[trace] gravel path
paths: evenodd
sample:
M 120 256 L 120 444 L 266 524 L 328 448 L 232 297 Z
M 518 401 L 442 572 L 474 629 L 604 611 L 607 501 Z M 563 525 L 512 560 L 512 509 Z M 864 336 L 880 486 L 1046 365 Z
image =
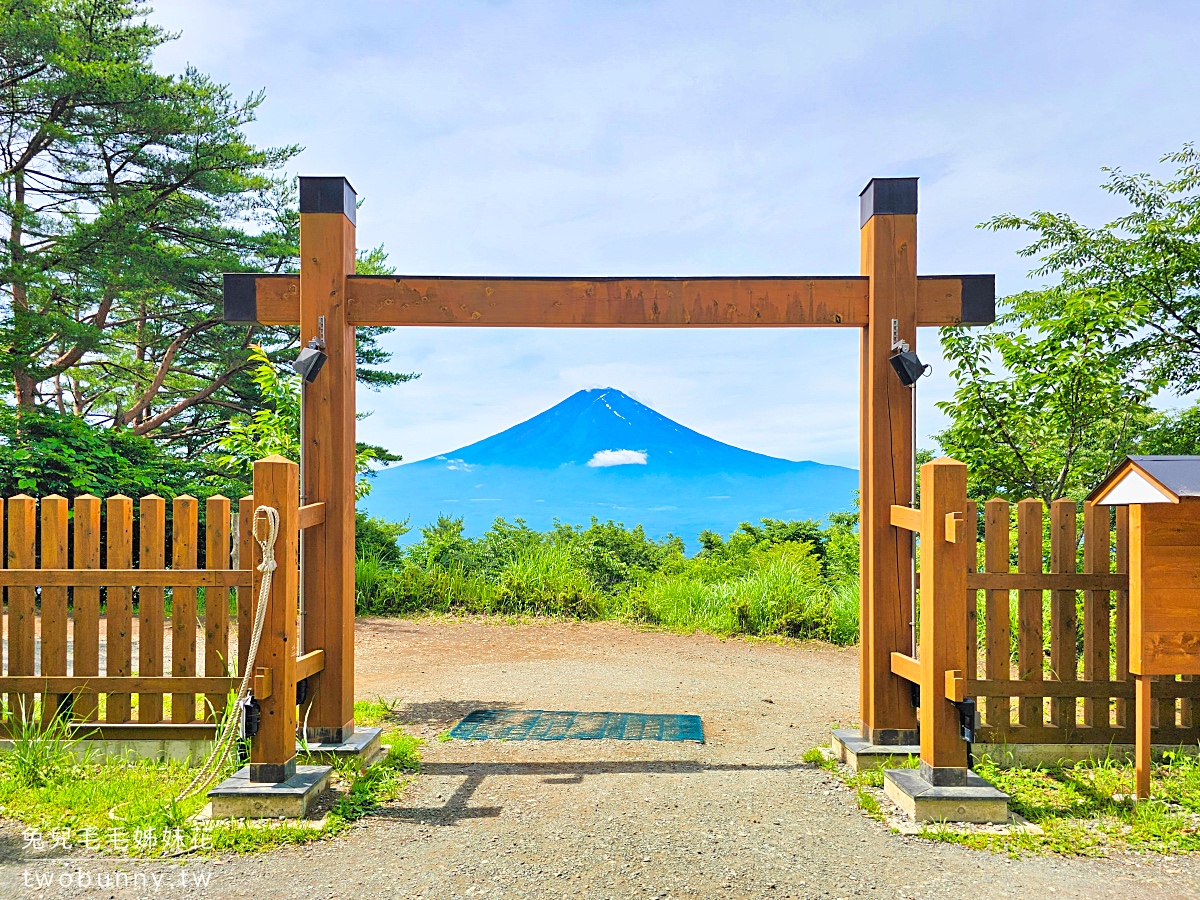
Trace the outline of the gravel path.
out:
M 248 857 L 229 857 L 182 866 L 133 864 L 125 870 L 162 876 L 159 890 L 24 889 L 20 844 L 12 830 L 0 834 L 0 896 L 329 898 L 468 897 L 869 897 L 907 898 L 1076 897 L 1166 898 L 1200 897 L 1200 859 L 1129 855 L 1100 860 L 1037 858 L 1017 860 L 894 835 L 856 811 L 852 793 L 824 773 L 798 761 L 807 748 L 827 741 L 830 725 L 854 721 L 857 703 L 857 650 L 815 645 L 789 646 L 641 632 L 612 624 L 496 624 L 474 621 L 363 620 L 358 623 L 358 695 L 394 699 L 411 729 L 426 739 L 424 771 L 400 801 L 331 842 Z M 441 742 L 436 738 L 472 708 L 501 707 L 696 713 L 704 718 L 705 745 L 646 742 Z M 112 869 L 112 862 L 75 857 L 54 864 L 54 872 Z M 179 878 L 212 875 L 208 888 L 180 887 Z

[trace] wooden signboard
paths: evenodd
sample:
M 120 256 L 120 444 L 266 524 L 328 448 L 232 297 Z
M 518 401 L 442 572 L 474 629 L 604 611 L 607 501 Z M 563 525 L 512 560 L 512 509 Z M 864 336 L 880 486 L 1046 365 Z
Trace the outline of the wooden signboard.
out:
M 1097 504 L 1129 506 L 1129 670 L 1135 677 L 1137 797 L 1149 798 L 1150 780 L 1151 677 L 1158 675 L 1200 675 L 1200 457 L 1188 456 L 1129 457 L 1088 498 Z
M 1174 503 L 1131 504 L 1129 508 L 1130 540 L 1130 671 L 1136 675 L 1200 675 L 1200 499 L 1186 498 Z

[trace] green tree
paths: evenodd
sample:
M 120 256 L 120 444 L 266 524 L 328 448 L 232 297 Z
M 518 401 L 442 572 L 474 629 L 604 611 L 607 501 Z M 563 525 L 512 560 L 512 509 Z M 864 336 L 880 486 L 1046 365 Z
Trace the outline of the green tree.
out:
M 155 438 L 178 456 L 194 459 L 213 450 L 231 416 L 252 414 L 260 396 L 249 349 L 257 344 L 275 361 L 282 361 L 296 344 L 297 328 L 226 326 L 221 316 L 222 271 L 295 272 L 299 244 L 296 182 L 280 172 L 299 147 L 256 148 L 243 133 L 264 99 L 261 91 L 242 99 L 192 68 L 176 76 L 155 71 L 152 54 L 171 36 L 148 22 L 149 7 L 130 0 L 0 0 L 0 351 L 0 387 L 23 412 L 41 407 Z M 403 382 L 410 376 L 380 370 L 389 357 L 376 343 L 381 329 L 359 330 L 360 378 L 373 387 Z M 382 246 L 359 255 L 362 272 L 388 272 Z
M 236 417 L 230 422 L 227 435 L 221 439 L 218 446 L 223 453 L 218 460 L 235 486 L 230 490 L 235 496 L 251 492 L 253 462 L 265 456 L 277 454 L 299 462 L 301 405 L 299 376 L 279 366 L 260 347 L 253 347 L 250 354 L 254 382 L 261 396 L 254 413 Z M 369 477 L 376 466 L 401 461 L 402 457 L 379 446 L 359 442 L 357 446 L 356 467 L 360 478 L 356 486 L 357 497 L 361 498 L 370 492 Z
M 184 492 L 204 497 L 216 491 L 206 487 L 207 469 L 165 451 L 157 442 L 126 429 L 98 429 L 77 416 L 57 412 L 54 408 L 34 407 L 19 414 L 16 407 L 0 404 L 0 497 L 24 493 L 39 497 L 54 493 L 71 498 L 86 493 L 104 497 L 119 493 L 137 497 L 151 492 L 171 498 Z
M 1028 216 L 999 215 L 983 226 L 995 230 L 1020 230 L 1034 235 L 1034 241 L 1020 252 L 1040 261 L 1033 275 L 1054 277 L 1062 289 L 1043 296 L 1048 307 L 1060 307 L 1078 295 L 1100 298 L 1120 316 L 1106 318 L 1118 345 L 1106 351 L 1119 353 L 1132 369 L 1147 364 L 1154 379 L 1182 395 L 1200 387 L 1200 155 L 1190 143 L 1177 152 L 1164 156 L 1161 161 L 1175 166 L 1174 176 L 1162 180 L 1145 173 L 1128 174 L 1117 168 L 1105 170 L 1109 177 L 1102 189 L 1125 200 L 1131 209 L 1124 215 L 1100 227 L 1090 227 L 1063 213 L 1036 212 Z
M 952 401 L 937 404 L 950 418 L 950 426 L 935 437 L 945 452 L 969 465 L 969 491 L 976 499 L 1041 497 L 1047 504 L 1060 497 L 1080 498 L 1136 444 L 1138 434 L 1151 415 L 1147 402 L 1158 386 L 1150 373 L 1133 370 L 1118 348 L 1128 320 L 1124 307 L 1113 294 L 1055 289 L 1018 295 L 1011 299 L 993 327 L 975 330 L 960 327 L 942 329 L 942 347 L 958 386 Z
M 1151 415 L 1146 426 L 1138 437 L 1136 450 L 1138 454 L 1155 455 L 1200 455 L 1200 404 L 1196 404 L 1181 410 L 1172 412 L 1157 411 Z
M 22 409 L 44 404 L 85 416 L 103 415 L 114 424 L 147 434 L 200 405 L 228 400 L 227 389 L 246 364 L 244 335 L 233 336 L 219 315 L 220 271 L 259 263 L 273 241 L 255 235 L 247 225 L 267 223 L 278 184 L 270 175 L 296 152 L 297 147 L 258 149 L 249 144 L 242 131 L 262 101 L 261 91 L 241 101 L 193 68 L 178 76 L 155 73 L 150 57 L 168 36 L 145 21 L 146 8 L 128 0 L 7 0 L 0 9 L 0 183 L 0 223 L 5 227 L 0 259 L 0 282 L 6 302 L 0 363 L 7 370 L 13 398 Z
M 1100 227 L 1087 226 L 1067 214 L 1047 212 L 997 216 L 981 227 L 1030 233 L 1034 239 L 1020 254 L 1039 260 L 1031 275 L 1052 280 L 1052 287 L 1015 296 L 996 325 L 973 334 L 964 329 L 943 329 L 942 343 L 959 385 L 953 401 L 939 405 L 951 417 L 951 426 L 938 437 L 943 449 L 971 465 L 971 490 L 975 496 L 1081 497 L 1127 452 L 1196 452 L 1199 419 L 1194 411 L 1172 414 L 1151 411 L 1147 401 L 1163 389 L 1184 395 L 1200 387 L 1200 155 L 1191 144 L 1161 159 L 1175 168 L 1168 179 L 1108 169 L 1103 189 L 1128 203 L 1129 212 Z

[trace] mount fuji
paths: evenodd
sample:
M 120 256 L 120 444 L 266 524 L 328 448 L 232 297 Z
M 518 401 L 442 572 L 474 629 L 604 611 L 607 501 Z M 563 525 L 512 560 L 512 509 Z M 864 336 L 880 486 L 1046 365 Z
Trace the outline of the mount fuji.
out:
M 463 518 L 467 535 L 481 535 L 496 517 L 523 518 L 532 527 L 545 530 L 557 520 L 586 526 L 592 516 L 644 527 L 650 536 L 679 535 L 692 545 L 703 528 L 728 533 L 741 522 L 764 518 L 824 518 L 831 512 L 851 510 L 859 475 L 852 469 L 806 461 L 790 461 L 741 449 L 713 439 L 677 423 L 614 388 L 581 390 L 553 407 L 502 432 L 446 454 L 381 470 L 374 478 L 371 493 L 358 504 L 366 512 L 392 520 L 411 519 L 410 541 L 419 538 L 418 529 L 444 515 Z

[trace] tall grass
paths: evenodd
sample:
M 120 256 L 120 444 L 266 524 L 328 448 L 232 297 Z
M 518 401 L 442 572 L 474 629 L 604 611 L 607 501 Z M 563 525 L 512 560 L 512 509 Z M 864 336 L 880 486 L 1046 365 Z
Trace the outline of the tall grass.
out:
M 546 532 L 533 531 L 522 522 L 498 520 L 482 538 L 465 538 L 461 520 L 443 519 L 422 531 L 422 541 L 403 550 L 374 541 L 363 542 L 372 549 L 357 560 L 357 610 L 363 614 L 402 615 L 426 612 L 461 612 L 626 620 L 682 631 L 700 630 L 718 634 L 778 635 L 853 644 L 858 634 L 857 542 L 850 516 L 823 527 L 813 521 L 785 522 L 764 519 L 761 525 L 744 524 L 726 539 L 709 532 L 701 536 L 702 549 L 690 558 L 677 538 L 649 540 L 641 529 L 594 521 L 587 529 L 562 525 Z
M 571 548 L 553 544 L 537 544 L 521 549 L 504 567 L 499 574 L 496 606 L 504 612 L 595 618 L 603 615 L 605 605 L 591 576 L 575 557 Z
M 21 696 L 16 714 L 10 721 L 12 737 L 12 749 L 5 757 L 5 770 L 17 786 L 27 789 L 41 788 L 68 780 L 78 765 L 90 763 L 90 754 L 81 751 L 82 739 L 73 736 L 68 722 L 61 716 L 45 717 L 49 720 L 42 726 L 42 706 L 35 702 L 32 709 L 26 710 L 25 697 Z

